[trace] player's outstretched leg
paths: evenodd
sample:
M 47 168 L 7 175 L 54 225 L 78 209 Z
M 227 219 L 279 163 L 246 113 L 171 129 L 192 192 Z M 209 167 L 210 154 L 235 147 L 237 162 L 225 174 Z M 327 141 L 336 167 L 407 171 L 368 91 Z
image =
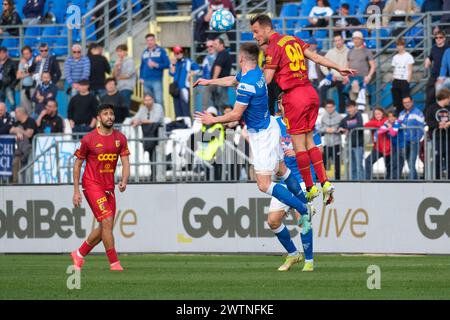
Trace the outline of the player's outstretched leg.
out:
M 302 203 L 307 204 L 308 202 L 304 193 L 301 187 L 300 183 L 290 169 L 285 166 L 283 162 L 281 163 L 280 164 L 280 168 L 278 174 L 278 175 L 285 183 L 289 191 L 291 191 Z
M 287 228 L 282 221 L 285 214 L 285 210 L 278 210 L 271 213 L 270 211 L 267 222 L 271 229 L 276 235 L 279 242 L 284 248 L 288 254 L 285 261 L 278 269 L 278 271 L 289 271 L 292 266 L 300 262 L 302 258 L 291 238 L 290 234 Z
M 311 228 L 307 234 L 300 233 L 300 237 L 301 243 L 303 247 L 305 258 L 305 262 L 304 267 L 302 271 L 313 271 L 314 269 L 313 256 L 313 229 Z M 300 216 L 297 211 L 296 214 L 297 220 L 298 218 L 299 220 Z M 315 210 L 313 210 L 313 215 L 315 214 Z M 312 216 L 311 219 L 312 221 Z
M 310 211 L 310 206 L 306 205 L 299 200 L 296 196 L 285 187 L 279 183 L 275 183 L 271 181 L 271 175 L 267 175 L 257 174 L 257 183 L 260 190 L 265 193 L 276 198 L 281 202 L 291 207 L 296 209 L 301 215 L 301 219 L 304 227 L 304 232 L 307 233 L 311 227 L 309 219 Z
M 101 241 L 102 233 L 102 231 L 101 226 L 93 230 L 88 237 L 79 248 L 79 249 L 72 252 L 71 255 L 75 269 L 80 270 L 84 263 L 85 262 L 84 257 L 88 255 L 93 248 Z
M 102 227 L 102 239 L 105 249 L 110 265 L 110 271 L 124 271 L 118 259 L 117 253 L 115 249 L 113 231 L 113 217 L 111 216 L 101 221 Z

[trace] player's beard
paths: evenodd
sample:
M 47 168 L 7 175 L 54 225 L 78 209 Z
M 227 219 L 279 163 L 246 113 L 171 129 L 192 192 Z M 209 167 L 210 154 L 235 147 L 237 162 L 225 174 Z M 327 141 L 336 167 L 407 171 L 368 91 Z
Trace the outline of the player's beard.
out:
M 115 121 L 111 121 L 111 124 L 108 124 L 108 122 L 101 122 L 101 124 L 104 128 L 109 129 L 113 128 L 114 122 Z

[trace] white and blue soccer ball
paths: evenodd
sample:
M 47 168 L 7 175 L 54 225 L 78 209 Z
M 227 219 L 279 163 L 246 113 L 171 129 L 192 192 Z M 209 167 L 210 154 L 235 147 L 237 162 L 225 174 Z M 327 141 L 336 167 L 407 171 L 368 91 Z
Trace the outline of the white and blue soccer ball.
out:
M 225 32 L 233 28 L 235 21 L 233 14 L 230 11 L 226 9 L 220 9 L 213 12 L 210 22 L 210 28 L 218 32 Z

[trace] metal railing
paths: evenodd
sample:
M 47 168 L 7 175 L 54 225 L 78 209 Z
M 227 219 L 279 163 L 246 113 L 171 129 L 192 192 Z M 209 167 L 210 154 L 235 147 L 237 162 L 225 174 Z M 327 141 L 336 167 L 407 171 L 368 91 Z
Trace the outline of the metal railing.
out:
M 431 175 L 433 180 L 450 180 L 450 129 L 449 128 L 445 129 L 436 129 L 431 132 L 431 152 L 429 160 L 430 160 Z

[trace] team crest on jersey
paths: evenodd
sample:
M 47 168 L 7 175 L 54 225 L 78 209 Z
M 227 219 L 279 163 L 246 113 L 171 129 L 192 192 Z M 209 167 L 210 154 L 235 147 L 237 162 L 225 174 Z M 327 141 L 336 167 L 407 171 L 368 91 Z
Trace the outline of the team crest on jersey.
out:
M 104 147 L 103 146 L 103 144 L 99 143 L 97 143 L 95 147 L 98 148 Z
M 115 140 L 115 144 L 117 148 L 120 147 L 120 140 Z

